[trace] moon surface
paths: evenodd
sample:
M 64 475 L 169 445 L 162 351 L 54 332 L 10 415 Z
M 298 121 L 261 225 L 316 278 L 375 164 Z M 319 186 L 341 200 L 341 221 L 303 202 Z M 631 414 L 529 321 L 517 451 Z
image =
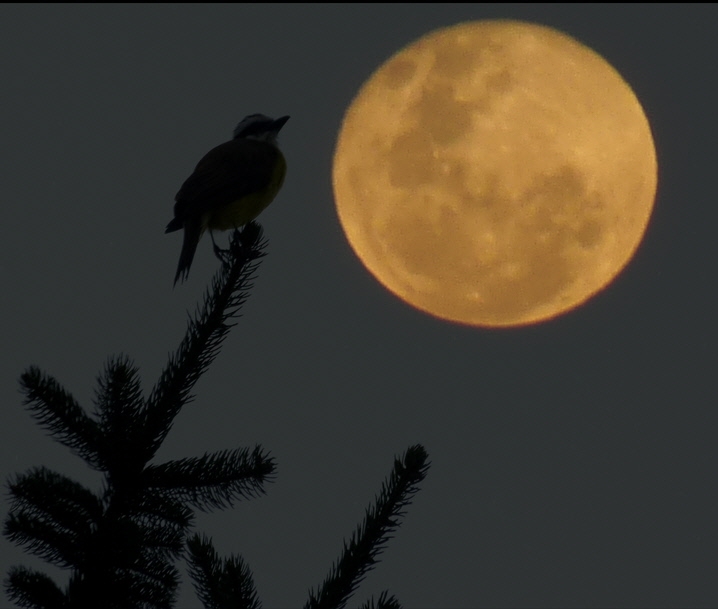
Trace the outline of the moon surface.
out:
M 431 32 L 392 56 L 365 82 L 345 114 L 336 145 L 333 166 L 333 186 L 338 215 L 350 245 L 369 271 L 389 290 L 414 307 L 442 319 L 482 327 L 517 326 L 546 320 L 577 307 L 606 286 L 628 263 L 640 243 L 652 211 L 657 183 L 657 162 L 650 126 L 635 94 L 617 71 L 595 52 L 569 36 L 548 27 L 516 21 L 474 21 Z

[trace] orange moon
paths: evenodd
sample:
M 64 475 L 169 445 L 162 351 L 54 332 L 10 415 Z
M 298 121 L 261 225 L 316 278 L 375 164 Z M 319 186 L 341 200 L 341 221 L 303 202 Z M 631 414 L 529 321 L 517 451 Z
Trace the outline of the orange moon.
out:
M 637 97 L 617 71 L 595 52 L 569 36 L 548 27 L 516 21 L 477 21 L 433 31 L 396 53 L 365 82 L 345 114 L 336 145 L 333 164 L 333 186 L 338 216 L 350 245 L 369 271 L 389 290 L 414 307 L 440 318 L 474 326 L 497 327 L 524 325 L 547 320 L 577 307 L 610 283 L 631 259 L 643 236 L 653 208 L 657 182 L 657 161 L 650 126 Z

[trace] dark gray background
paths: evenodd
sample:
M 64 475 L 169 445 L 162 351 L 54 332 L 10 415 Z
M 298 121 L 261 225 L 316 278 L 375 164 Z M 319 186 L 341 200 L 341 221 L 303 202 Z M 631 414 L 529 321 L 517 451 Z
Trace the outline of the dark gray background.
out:
M 0 165 L 2 169 L 1 312 L 2 478 L 42 463 L 96 486 L 99 477 L 42 432 L 22 409 L 16 381 L 26 366 L 37 363 L 90 408 L 95 379 L 109 354 L 128 353 L 139 366 L 148 391 L 184 333 L 185 321 L 218 264 L 203 239 L 188 284 L 171 289 L 181 237 L 163 234 L 177 190 L 204 152 L 227 138 L 246 113 L 292 114 L 280 138 L 290 166 L 284 190 L 260 219 L 271 243 L 250 300 L 216 363 L 196 386 L 197 400 L 181 413 L 158 458 L 167 459 L 261 442 L 278 460 L 278 478 L 264 498 L 197 518 L 198 529 L 212 535 L 221 553 L 240 552 L 250 562 L 265 607 L 297 607 L 305 601 L 307 588 L 319 584 L 390 469 L 393 455 L 420 441 L 434 464 L 398 535 L 355 597 L 355 604 L 388 586 L 408 608 L 499 606 L 715 606 L 718 601 L 718 496 L 716 492 L 715 310 L 716 6 L 582 5 L 198 6 L 5 6 L 0 7 Z M 569 315 L 529 328 L 489 331 L 445 323 L 414 310 L 385 291 L 364 269 L 345 241 L 334 208 L 330 182 L 333 146 L 344 110 L 366 77 L 393 52 L 431 30 L 470 19 L 519 18 L 556 27 L 600 52 L 631 83 L 652 122 L 659 160 L 659 189 L 653 220 L 634 260 L 608 289 Z M 0 568 L 37 562 L 2 539 Z M 198 607 L 192 588 L 184 584 L 179 607 Z

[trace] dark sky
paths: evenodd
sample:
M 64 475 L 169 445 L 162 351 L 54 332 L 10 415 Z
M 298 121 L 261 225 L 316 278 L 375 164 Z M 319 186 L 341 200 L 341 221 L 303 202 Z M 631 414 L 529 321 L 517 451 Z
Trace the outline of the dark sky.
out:
M 196 387 L 197 400 L 182 411 L 159 456 L 160 460 L 260 443 L 277 458 L 278 476 L 266 497 L 197 518 L 198 529 L 213 536 L 220 553 L 239 552 L 248 560 L 265 607 L 297 607 L 323 578 L 391 468 L 393 456 L 419 441 L 429 452 L 433 466 L 399 533 L 354 598 L 354 606 L 388 586 L 407 608 L 656 606 L 715 606 L 718 601 L 718 511 L 715 390 L 716 302 L 715 205 L 717 5 L 474 5 L 303 6 L 1 6 L 0 11 L 0 163 L 3 179 L 1 351 L 2 478 L 42 463 L 94 486 L 98 476 L 41 431 L 22 408 L 16 379 L 27 366 L 37 363 L 90 408 L 96 377 L 110 354 L 128 353 L 139 366 L 147 391 L 184 334 L 187 311 L 192 311 L 217 265 L 208 240 L 202 240 L 188 283 L 171 289 L 181 237 L 163 234 L 177 190 L 204 152 L 228 138 L 240 118 L 253 112 L 292 116 L 280 138 L 290 167 L 284 189 L 260 219 L 271 244 L 250 299 L 217 361 Z M 582 307 L 549 323 L 512 330 L 484 330 L 446 323 L 414 310 L 381 288 L 351 252 L 337 220 L 331 189 L 331 155 L 344 110 L 370 72 L 399 48 L 436 28 L 482 18 L 516 18 L 556 27 L 602 54 L 634 88 L 654 129 L 660 182 L 653 219 L 635 258 L 611 286 Z M 2 539 L 0 571 L 12 564 L 40 564 Z M 177 606 L 200 606 L 187 583 Z

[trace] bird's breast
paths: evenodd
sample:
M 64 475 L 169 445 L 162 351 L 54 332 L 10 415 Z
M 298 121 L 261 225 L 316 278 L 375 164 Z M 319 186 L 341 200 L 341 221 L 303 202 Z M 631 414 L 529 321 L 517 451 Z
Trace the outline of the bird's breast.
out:
M 206 226 L 212 230 L 228 230 L 240 227 L 254 219 L 273 201 L 283 184 L 286 173 L 286 160 L 280 151 L 268 184 L 262 189 L 247 194 L 233 201 L 214 210 L 208 215 Z

